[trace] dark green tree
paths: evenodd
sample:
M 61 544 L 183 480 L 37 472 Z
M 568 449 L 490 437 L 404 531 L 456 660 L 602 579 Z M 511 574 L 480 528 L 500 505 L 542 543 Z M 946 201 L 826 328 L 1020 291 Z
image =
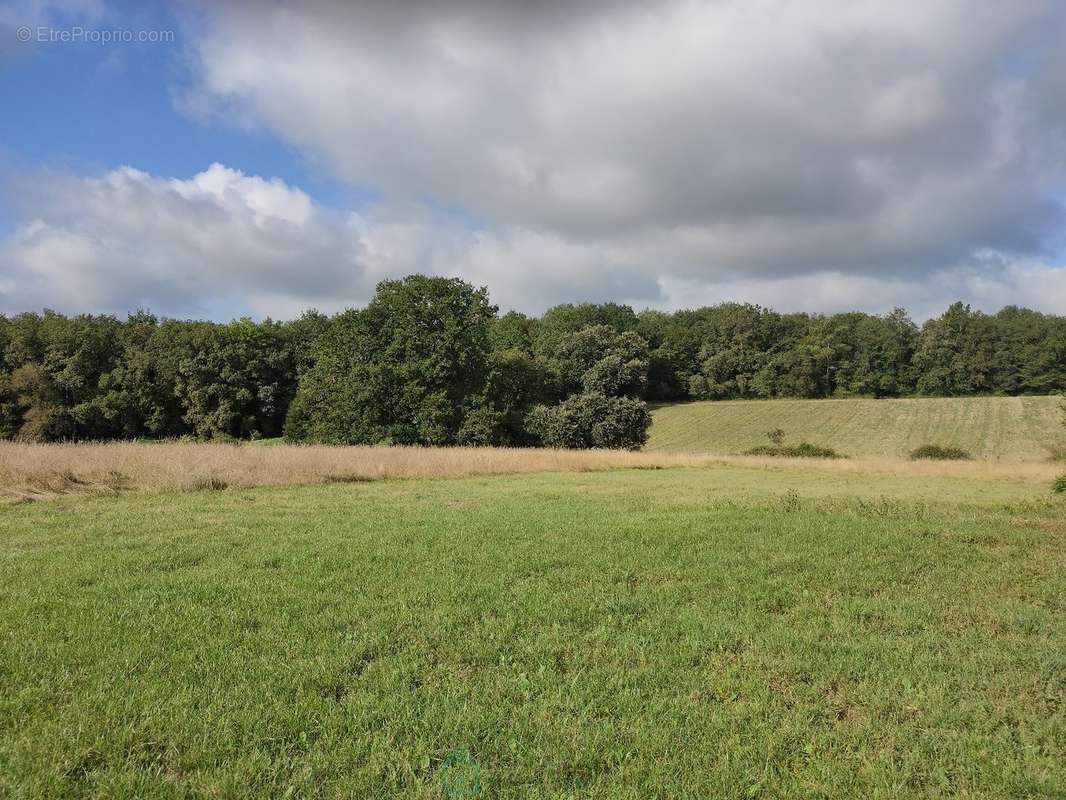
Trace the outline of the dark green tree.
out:
M 995 342 L 995 321 L 980 312 L 972 312 L 969 305 L 954 303 L 940 318 L 928 321 L 922 328 L 914 358 L 914 365 L 918 378 L 916 388 L 921 394 L 941 396 L 957 396 L 991 392 L 994 388 Z
M 490 337 L 492 348 L 497 351 L 504 351 L 511 350 L 521 352 L 532 356 L 534 343 L 537 338 L 540 325 L 540 320 L 532 318 L 518 312 L 511 311 L 496 319 L 491 326 Z
M 787 349 L 796 337 L 795 320 L 785 322 L 780 315 L 754 305 L 724 304 L 711 310 L 698 356 L 699 368 L 689 379 L 689 390 L 692 396 L 702 399 L 716 399 L 766 397 L 774 394 L 769 368 L 775 355 Z
M 614 303 L 556 306 L 538 319 L 514 312 L 497 319 L 486 295 L 460 282 L 416 276 L 404 281 L 386 281 L 369 307 L 330 318 L 313 310 L 287 323 L 240 320 L 229 324 L 163 319 L 141 310 L 122 321 L 107 315 L 19 314 L 0 318 L 0 436 L 45 440 L 191 436 L 210 438 L 273 436 L 283 427 L 292 439 L 346 442 L 454 443 L 520 445 L 534 442 L 531 410 L 587 395 L 664 400 L 703 398 L 947 395 L 1057 393 L 1066 388 L 1066 318 L 1009 306 L 990 316 L 958 303 L 919 330 L 900 308 L 883 317 L 855 312 L 830 315 L 781 314 L 755 306 L 731 303 L 672 313 L 634 310 Z M 586 398 L 561 417 L 568 425 L 607 405 Z
M 559 346 L 565 338 L 586 328 L 604 325 L 619 333 L 636 330 L 640 322 L 630 306 L 613 303 L 594 304 L 590 303 L 558 305 L 546 311 L 539 321 L 536 327 L 533 345 L 533 354 L 548 361 L 553 357 Z
M 481 426 L 480 430 L 485 430 L 491 419 L 492 436 L 481 435 L 476 441 L 469 431 L 461 437 L 464 443 L 524 446 L 535 443 L 524 425 L 525 418 L 532 407 L 548 400 L 548 388 L 552 383 L 544 365 L 527 353 L 516 349 L 493 352 L 490 362 L 490 372 L 480 413 L 477 418 Z
M 649 362 L 649 353 L 646 341 L 637 333 L 629 331 L 619 333 L 608 325 L 597 325 L 584 328 L 563 338 L 558 345 L 551 361 L 551 366 L 558 378 L 558 384 L 564 396 L 579 392 L 591 392 L 609 396 L 640 396 L 646 384 Z
M 497 309 L 489 303 L 486 289 L 477 289 L 460 280 L 415 275 L 402 280 L 381 282 L 371 303 L 361 312 L 347 312 L 334 320 L 327 334 L 317 343 L 315 364 L 304 373 L 285 432 L 292 439 L 347 443 L 392 443 L 438 445 L 457 443 L 466 416 L 484 403 L 485 387 L 489 375 L 490 329 Z

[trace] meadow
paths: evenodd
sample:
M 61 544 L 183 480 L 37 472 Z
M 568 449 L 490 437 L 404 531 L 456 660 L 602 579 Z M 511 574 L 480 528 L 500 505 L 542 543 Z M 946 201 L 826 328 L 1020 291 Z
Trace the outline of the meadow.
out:
M 732 401 L 696 402 L 663 406 L 655 410 L 647 450 L 662 452 L 694 452 L 737 453 L 767 442 L 766 431 L 781 428 L 792 442 L 809 441 L 851 456 L 898 459 L 924 444 L 963 448 L 977 458 L 1008 461 L 1044 460 L 1066 454 L 1066 428 L 1062 424 L 1062 397 L 1051 396 L 1011 397 Z
M 353 483 L 386 479 L 435 478 L 553 472 L 582 472 L 738 465 L 766 470 L 788 469 L 840 475 L 881 475 L 909 480 L 928 477 L 967 480 L 982 491 L 992 481 L 1047 487 L 1064 468 L 1058 461 L 913 461 L 901 458 L 796 459 L 729 454 L 606 450 L 555 450 L 535 448 L 452 448 L 286 445 L 277 439 L 259 442 L 222 444 L 181 442 L 27 443 L 0 441 L 0 504 L 26 502 L 69 495 L 115 496 L 121 494 L 327 483 Z
M 179 445 L 99 445 L 136 450 L 84 452 L 0 449 L 8 480 L 81 463 L 84 473 L 156 468 L 153 479 L 122 486 L 58 485 L 0 508 L 0 797 L 498 797 L 502 798 L 787 797 L 1059 797 L 1066 792 L 1066 506 L 1047 484 L 1048 465 L 797 462 L 638 454 L 541 455 L 543 472 L 507 475 L 507 458 L 531 464 L 519 451 L 485 452 L 477 465 L 457 451 L 408 451 L 348 452 L 341 449 L 230 447 L 174 455 Z M 253 486 L 265 465 L 315 479 L 319 485 Z M 226 489 L 174 485 L 179 468 L 189 475 L 229 475 Z M 318 456 L 346 479 L 328 483 Z

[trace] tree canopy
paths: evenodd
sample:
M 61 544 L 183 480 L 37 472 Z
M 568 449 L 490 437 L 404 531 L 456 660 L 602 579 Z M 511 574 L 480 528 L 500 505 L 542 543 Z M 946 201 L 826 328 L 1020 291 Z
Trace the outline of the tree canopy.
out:
M 486 291 L 456 279 L 413 276 L 381 283 L 368 306 L 330 316 L 311 311 L 290 322 L 240 320 L 224 323 L 162 319 L 142 310 L 121 321 L 111 315 L 65 315 L 50 311 L 0 316 L 0 437 L 40 440 L 189 437 L 216 439 L 286 436 L 293 440 L 337 443 L 445 445 L 543 445 L 563 447 L 638 447 L 644 440 L 649 419 L 645 402 L 701 399 L 1058 393 L 1066 390 L 1066 318 L 1010 306 L 988 315 L 959 303 L 918 327 L 901 308 L 883 316 L 852 312 L 829 315 L 783 314 L 759 306 L 733 303 L 669 313 L 609 303 L 556 306 L 538 317 L 511 312 L 499 316 Z
M 457 279 L 412 276 L 401 281 L 385 281 L 378 286 L 375 297 L 365 309 L 342 313 L 317 342 L 311 367 L 303 375 L 286 424 L 286 435 L 293 439 L 352 444 L 392 443 L 434 445 L 456 444 L 468 413 L 483 404 L 490 368 L 490 329 L 497 310 L 489 302 L 486 290 L 476 289 Z

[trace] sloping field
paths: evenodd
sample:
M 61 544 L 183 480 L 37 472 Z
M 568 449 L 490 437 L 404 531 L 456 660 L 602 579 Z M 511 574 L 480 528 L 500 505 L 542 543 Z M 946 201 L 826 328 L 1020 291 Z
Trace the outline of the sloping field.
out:
M 1020 397 L 740 401 L 694 402 L 656 408 L 647 449 L 654 451 L 736 453 L 767 442 L 766 432 L 776 428 L 785 430 L 789 444 L 806 441 L 833 448 L 846 455 L 901 457 L 925 443 L 959 447 L 980 458 L 1012 460 L 1043 460 L 1066 449 L 1066 428 L 1062 424 L 1061 398 L 1052 396 Z

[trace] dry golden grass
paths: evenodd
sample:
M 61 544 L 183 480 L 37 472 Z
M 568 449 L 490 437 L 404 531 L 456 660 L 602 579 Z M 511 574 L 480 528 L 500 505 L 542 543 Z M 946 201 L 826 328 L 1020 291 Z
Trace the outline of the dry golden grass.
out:
M 1063 471 L 1062 465 L 1047 460 L 1006 462 L 983 460 L 951 461 L 917 460 L 873 457 L 840 459 L 820 459 L 743 456 L 724 456 L 707 459 L 712 462 L 742 465 L 770 470 L 795 470 L 812 469 L 839 474 L 859 475 L 864 474 L 909 478 L 954 478 L 974 481 L 1011 482 L 1026 484 L 1047 484 Z M 689 457 L 699 459 L 698 454 Z
M 872 474 L 902 477 L 950 477 L 975 480 L 1047 483 L 1061 470 L 1061 465 L 1043 462 L 916 462 L 884 458 L 836 460 L 800 459 L 643 452 L 550 450 L 544 449 L 281 446 L 263 447 L 248 444 L 136 443 L 39 444 L 0 442 L 0 498 L 13 502 L 66 494 L 113 494 L 121 492 L 187 491 L 277 485 L 362 481 L 389 478 L 453 477 L 478 475 L 734 465 L 767 470 L 813 470 L 841 474 Z
M 278 446 L 264 447 L 247 444 L 173 443 L 119 443 L 41 444 L 0 442 L 0 492 L 9 497 L 22 498 L 56 494 L 215 489 L 334 482 L 352 482 L 389 478 L 443 477 L 532 472 L 602 470 L 627 467 L 682 466 L 703 463 L 710 459 L 607 451 L 565 451 L 530 449 L 383 447 Z

